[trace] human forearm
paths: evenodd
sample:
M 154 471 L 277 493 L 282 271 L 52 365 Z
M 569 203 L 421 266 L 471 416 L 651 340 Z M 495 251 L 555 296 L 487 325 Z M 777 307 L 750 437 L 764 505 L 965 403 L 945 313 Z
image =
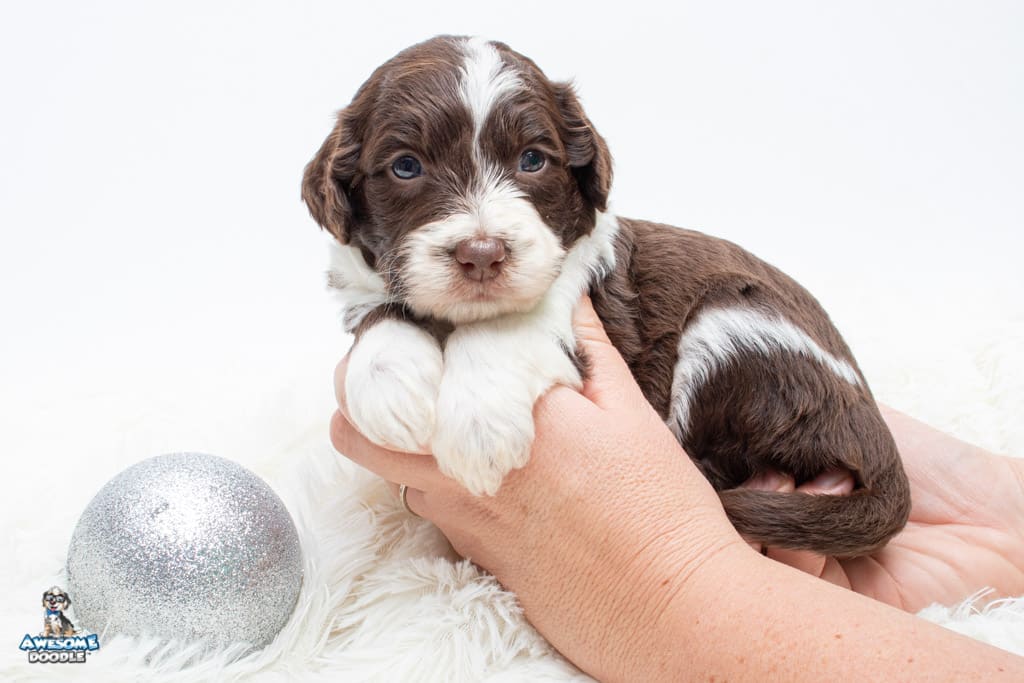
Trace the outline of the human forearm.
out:
M 1024 659 L 967 638 L 890 607 L 759 556 L 744 546 L 734 546 L 691 576 L 671 604 L 637 641 L 648 645 L 633 656 L 634 672 L 625 671 L 620 680 L 685 680 L 689 679 L 764 680 L 768 678 L 793 681 L 841 680 L 854 677 L 860 680 L 1024 680 Z

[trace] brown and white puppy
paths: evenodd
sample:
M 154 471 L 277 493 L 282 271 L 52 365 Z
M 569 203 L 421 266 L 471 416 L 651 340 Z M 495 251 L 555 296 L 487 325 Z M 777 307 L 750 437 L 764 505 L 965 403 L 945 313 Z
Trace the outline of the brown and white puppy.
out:
M 70 597 L 59 586 L 55 586 L 43 593 L 42 602 L 44 609 L 44 629 L 41 634 L 43 637 L 52 638 L 71 636 L 76 632 L 74 625 L 64 613 L 71 603 Z
M 570 318 L 581 294 L 590 290 L 596 310 L 647 397 L 718 491 L 733 523 L 748 537 L 772 545 L 848 556 L 866 553 L 882 545 L 906 523 L 910 492 L 895 446 L 851 353 L 815 299 L 789 277 L 733 244 L 691 231 L 614 216 L 606 210 L 613 169 L 609 153 L 568 84 L 551 82 L 532 61 L 500 43 L 445 35 L 411 47 L 378 68 L 338 117 L 337 124 L 305 171 L 302 195 L 316 221 L 338 239 L 329 281 L 345 303 L 345 327 L 356 335 L 345 380 L 351 417 L 359 430 L 382 445 L 433 452 L 442 471 L 478 494 L 494 494 L 506 473 L 527 463 L 533 436 L 532 406 L 555 383 L 579 388 L 586 361 L 578 356 Z M 858 487 L 847 497 L 737 490 L 747 478 L 769 468 L 791 473 L 799 483 L 835 467 L 853 471 Z

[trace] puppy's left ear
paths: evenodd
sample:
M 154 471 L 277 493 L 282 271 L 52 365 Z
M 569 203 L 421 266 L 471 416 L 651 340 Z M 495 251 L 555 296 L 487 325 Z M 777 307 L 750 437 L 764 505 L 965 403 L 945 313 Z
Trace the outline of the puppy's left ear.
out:
M 71 600 L 70 595 L 66 593 L 64 593 L 65 603 L 65 607 L 69 607 L 70 606 L 72 601 Z
M 571 83 L 553 83 L 562 121 L 562 136 L 568 155 L 569 164 L 584 196 L 597 210 L 604 211 L 607 207 L 607 201 L 612 179 L 612 160 L 604 139 L 595 129 L 583 110 Z

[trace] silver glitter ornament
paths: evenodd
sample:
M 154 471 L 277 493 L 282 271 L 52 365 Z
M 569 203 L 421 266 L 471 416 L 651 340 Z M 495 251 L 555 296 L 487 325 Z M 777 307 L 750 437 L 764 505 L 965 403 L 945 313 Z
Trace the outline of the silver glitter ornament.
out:
M 67 558 L 68 593 L 72 596 L 77 625 L 97 633 L 158 636 L 219 645 L 241 641 L 259 648 L 269 643 L 286 623 L 294 608 L 302 582 L 301 552 L 296 528 L 282 501 L 263 480 L 234 462 L 206 454 L 182 453 L 154 457 L 130 467 L 109 481 L 85 508 L 72 537 Z

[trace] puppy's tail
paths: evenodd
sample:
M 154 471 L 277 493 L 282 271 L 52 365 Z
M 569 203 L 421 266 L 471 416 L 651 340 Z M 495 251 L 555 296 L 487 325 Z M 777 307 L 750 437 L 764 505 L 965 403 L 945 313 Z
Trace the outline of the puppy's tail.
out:
M 856 489 L 848 496 L 818 495 L 738 489 L 725 490 L 719 494 L 725 510 L 736 529 L 748 539 L 773 547 L 812 551 L 821 554 L 839 557 L 853 557 L 868 554 L 880 548 L 906 525 L 910 510 L 909 484 L 898 458 L 893 458 L 890 466 L 873 477 L 872 485 Z

